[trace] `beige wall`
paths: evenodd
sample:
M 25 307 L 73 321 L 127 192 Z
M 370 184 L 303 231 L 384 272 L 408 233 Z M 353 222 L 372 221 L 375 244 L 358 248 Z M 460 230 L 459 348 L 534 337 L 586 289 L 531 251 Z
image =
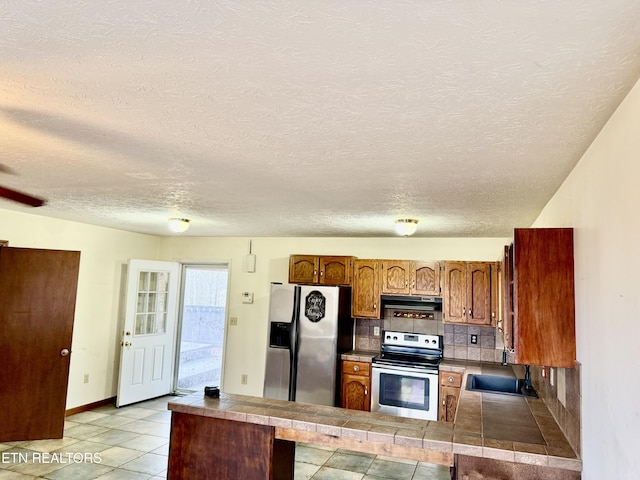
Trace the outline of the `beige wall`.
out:
M 161 241 L 161 258 L 182 262 L 205 261 L 226 261 L 230 263 L 229 316 L 238 317 L 238 326 L 228 326 L 223 379 L 223 388 L 226 392 L 261 396 L 265 367 L 269 282 L 287 282 L 289 254 L 351 255 L 363 258 L 442 260 L 448 259 L 494 261 L 499 260 L 503 246 L 509 241 L 504 238 L 445 239 L 437 238 L 252 238 L 252 251 L 257 257 L 256 273 L 246 273 L 244 259 L 249 249 L 249 238 L 209 238 L 167 237 Z M 244 291 L 254 292 L 254 304 L 242 304 L 240 294 Z M 241 374 L 248 374 L 248 385 L 240 385 Z
M 497 260 L 507 239 L 461 239 L 373 238 L 359 239 L 337 238 L 253 238 L 253 251 L 257 257 L 256 273 L 245 273 L 244 259 L 249 247 L 249 238 L 226 238 L 154 237 L 0 209 L 0 239 L 9 240 L 11 246 L 19 247 L 80 250 L 81 257 L 67 404 L 68 409 L 116 396 L 119 360 L 121 288 L 123 269 L 129 258 L 158 259 L 185 262 L 227 262 L 230 266 L 229 316 L 239 317 L 238 326 L 228 327 L 224 388 L 231 392 L 261 395 L 266 347 L 269 283 L 273 281 L 286 282 L 288 273 L 288 257 L 291 253 L 346 254 L 366 258 Z M 254 304 L 242 304 L 240 294 L 244 291 L 254 292 Z M 248 385 L 240 385 L 240 374 L 248 374 Z M 89 383 L 84 383 L 84 374 L 89 374 Z
M 17 247 L 76 250 L 81 251 L 81 255 L 68 390 L 67 409 L 115 396 L 119 355 L 118 312 L 122 266 L 132 257 L 156 258 L 159 246 L 159 239 L 155 237 L 48 218 L 31 214 L 13 212 L 0 209 L 0 239 L 9 241 L 10 246 Z M 84 374 L 89 374 L 89 383 L 84 383 Z
M 639 478 L 640 458 L 638 454 L 638 433 L 640 429 L 640 384 L 637 380 L 640 363 L 640 278 L 636 273 L 640 267 L 640 81 L 627 97 L 561 187 L 542 212 L 533 226 L 540 227 L 570 226 L 575 229 L 576 327 L 578 361 L 582 362 L 582 424 L 583 478 L 587 480 Z

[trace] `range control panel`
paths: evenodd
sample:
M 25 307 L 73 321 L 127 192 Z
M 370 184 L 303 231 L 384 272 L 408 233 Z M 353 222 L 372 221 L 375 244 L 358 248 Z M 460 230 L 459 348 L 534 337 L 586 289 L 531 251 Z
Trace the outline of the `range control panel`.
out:
M 392 331 L 385 331 L 383 337 L 383 343 L 386 345 L 390 345 L 410 347 L 431 348 L 442 348 L 442 336 L 437 335 L 421 334 Z

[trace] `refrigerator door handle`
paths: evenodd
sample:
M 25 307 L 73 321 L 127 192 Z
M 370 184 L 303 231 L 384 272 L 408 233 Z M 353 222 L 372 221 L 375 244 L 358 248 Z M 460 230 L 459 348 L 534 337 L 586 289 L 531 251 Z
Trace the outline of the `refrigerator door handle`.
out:
M 288 401 L 295 401 L 295 394 L 297 385 L 297 372 L 299 333 L 299 318 L 301 291 L 300 287 L 296 286 L 294 289 L 294 301 L 290 333 L 291 337 L 290 348 L 289 352 L 290 358 L 290 375 Z

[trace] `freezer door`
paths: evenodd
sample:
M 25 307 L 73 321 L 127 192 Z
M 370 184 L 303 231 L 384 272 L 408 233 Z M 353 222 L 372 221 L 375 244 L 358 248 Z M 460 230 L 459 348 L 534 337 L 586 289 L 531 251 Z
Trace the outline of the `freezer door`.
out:
M 292 330 L 294 326 L 292 321 L 294 313 L 294 289 L 293 285 L 272 284 L 269 308 L 269 329 L 267 337 L 267 349 L 263 397 L 284 400 L 289 400 L 290 381 L 292 358 L 291 340 L 294 336 Z
M 297 328 L 297 340 L 296 357 L 297 363 L 295 401 L 323 405 L 334 406 L 336 382 L 337 346 L 339 287 L 330 287 L 302 286 L 300 293 L 299 322 Z

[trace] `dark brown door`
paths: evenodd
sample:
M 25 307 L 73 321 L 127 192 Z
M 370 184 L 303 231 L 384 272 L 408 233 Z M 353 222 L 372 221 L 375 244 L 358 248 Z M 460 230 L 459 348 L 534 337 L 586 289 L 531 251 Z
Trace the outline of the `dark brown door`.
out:
M 78 278 L 80 252 L 0 247 L 0 407 L 2 414 L 0 425 L 0 441 L 10 441 L 52 438 L 62 438 L 63 434 L 72 334 Z

